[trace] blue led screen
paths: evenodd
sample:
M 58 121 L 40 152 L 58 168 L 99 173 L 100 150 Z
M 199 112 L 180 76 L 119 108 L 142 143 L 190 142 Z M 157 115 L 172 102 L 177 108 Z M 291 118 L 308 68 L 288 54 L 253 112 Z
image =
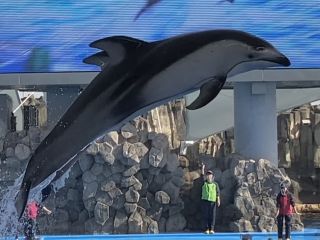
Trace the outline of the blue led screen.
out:
M 0 73 L 19 72 L 43 72 L 99 70 L 99 67 L 83 64 L 82 59 L 98 51 L 87 46 L 90 42 L 105 37 L 115 35 L 126 35 L 149 41 L 153 41 L 169 37 L 178 34 L 202 30 L 226 28 L 243 30 L 265 38 L 291 59 L 292 67 L 299 68 L 320 68 L 320 0 L 198 0 L 0 0 Z

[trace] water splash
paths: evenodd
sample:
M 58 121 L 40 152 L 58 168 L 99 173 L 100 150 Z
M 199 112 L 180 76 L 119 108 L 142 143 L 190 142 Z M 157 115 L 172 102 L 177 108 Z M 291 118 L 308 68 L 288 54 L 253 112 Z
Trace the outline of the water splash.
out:
M 0 202 L 0 237 L 17 236 L 23 234 L 23 222 L 18 220 L 18 215 L 15 206 L 15 199 L 20 189 L 20 188 L 24 174 L 16 179 L 13 185 L 8 187 L 5 191 Z M 29 199 L 35 200 L 41 202 L 42 197 L 41 190 L 51 182 L 55 176 L 55 172 L 44 181 L 35 188 L 31 189 L 29 196 Z M 53 184 L 54 190 L 57 191 L 65 185 L 66 178 L 68 178 L 70 171 L 67 171 L 64 175 Z
M 22 232 L 22 223 L 19 222 L 15 206 L 15 199 L 16 195 L 19 191 L 23 176 L 22 174 L 20 177 L 16 179 L 13 186 L 8 187 L 8 188 L 3 195 L 1 200 L 0 203 L 0 237 L 11 236 L 20 235 Z

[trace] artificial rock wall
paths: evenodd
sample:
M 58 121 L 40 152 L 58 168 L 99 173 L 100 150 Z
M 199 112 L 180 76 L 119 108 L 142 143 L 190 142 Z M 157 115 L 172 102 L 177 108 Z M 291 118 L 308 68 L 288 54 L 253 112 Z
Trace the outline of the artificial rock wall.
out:
M 208 168 L 214 171 L 221 190 L 222 203 L 217 215 L 217 230 L 230 231 L 267 231 L 274 229 L 275 199 L 279 184 L 288 177 L 266 160 L 250 160 L 232 153 L 232 137 L 228 141 L 220 140 L 224 137 L 232 136 L 232 130 L 212 137 L 215 141 L 202 148 L 189 148 L 187 156 L 179 156 L 180 141 L 185 135 L 184 112 L 184 101 L 177 101 L 162 106 L 127 124 L 118 132 L 112 132 L 99 139 L 78 156 L 78 162 L 73 166 L 65 179 L 64 186 L 55 192 L 51 193 L 44 203 L 49 208 L 53 210 L 53 216 L 41 216 L 39 221 L 42 233 L 50 234 L 113 233 L 147 233 L 189 231 L 202 231 L 202 218 L 200 196 L 202 180 L 200 173 L 200 165 L 203 161 Z M 0 183 L 3 189 L 11 184 L 14 179 L 21 174 L 30 155 L 43 138 L 45 133 L 34 127 L 27 131 L 7 134 L 3 142 Z M 297 218 L 294 223 L 295 228 L 301 228 L 301 222 Z
M 290 178 L 294 180 L 296 197 L 303 203 L 319 203 L 320 199 L 320 112 L 320 106 L 312 106 L 308 104 L 278 115 L 278 141 L 279 167 L 285 169 Z M 233 129 L 216 134 L 202 140 L 189 149 L 189 156 L 195 158 L 200 154 L 204 154 L 212 156 L 219 161 L 235 151 L 234 146 L 234 136 Z

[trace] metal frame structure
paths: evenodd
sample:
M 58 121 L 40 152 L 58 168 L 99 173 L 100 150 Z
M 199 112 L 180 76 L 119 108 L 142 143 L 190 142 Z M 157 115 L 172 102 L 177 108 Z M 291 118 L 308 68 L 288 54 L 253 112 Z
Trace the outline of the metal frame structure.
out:
M 235 127 L 235 145 L 236 151 L 248 157 L 255 158 L 265 158 L 270 160 L 277 164 L 277 133 L 276 120 L 277 112 L 282 111 L 288 108 L 320 99 L 320 69 L 269 69 L 265 70 L 256 70 L 237 75 L 228 79 L 222 91 L 215 100 L 202 109 L 194 111 L 187 111 L 188 139 L 193 140 L 198 139 L 233 126 Z M 14 73 L 0 74 L 0 89 L 13 89 L 25 91 L 43 91 L 47 93 L 48 115 L 48 119 L 53 124 L 57 121 L 69 105 L 78 95 L 80 90 L 90 83 L 99 72 L 53 72 L 51 73 Z M 197 96 L 197 93 L 193 93 L 186 96 L 187 103 Z

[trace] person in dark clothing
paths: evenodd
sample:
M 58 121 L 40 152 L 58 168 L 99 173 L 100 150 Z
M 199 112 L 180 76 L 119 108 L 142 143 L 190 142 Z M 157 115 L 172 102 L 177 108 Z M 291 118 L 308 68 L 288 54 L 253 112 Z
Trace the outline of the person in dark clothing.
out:
M 51 214 L 51 211 L 37 202 L 36 201 L 32 201 L 27 204 L 25 213 L 24 230 L 24 234 L 26 238 L 26 240 L 32 240 L 36 239 L 35 236 L 39 234 L 39 231 L 37 221 L 36 221 L 38 216 L 40 212 L 40 210 L 44 210 L 47 214 Z
M 16 117 L 13 112 L 11 112 L 10 123 L 10 128 L 11 132 L 16 132 L 16 128 L 17 122 L 16 121 Z
M 48 198 L 51 193 L 53 189 L 53 185 L 51 184 L 48 185 L 44 188 L 41 190 L 41 193 L 42 197 L 41 202 L 43 202 Z
M 205 224 L 205 229 L 206 227 L 205 233 L 209 234 L 210 233 L 214 233 L 214 231 L 216 210 L 217 205 L 219 208 L 220 204 L 220 193 L 219 186 L 214 180 L 214 176 L 213 172 L 209 170 L 205 173 L 205 166 L 203 163 L 202 168 L 202 174 L 204 178 L 204 182 L 202 188 L 202 197 L 201 195 L 203 211 Z
M 288 190 L 286 185 L 283 182 L 280 186 L 280 191 L 278 195 L 277 196 L 276 202 L 277 210 L 277 219 L 278 235 L 278 239 L 281 240 L 283 239 L 283 223 L 285 220 L 285 238 L 286 240 L 290 240 L 291 226 L 291 222 L 293 211 L 293 209 L 295 213 L 299 214 L 295 207 L 295 204 L 292 195 Z

